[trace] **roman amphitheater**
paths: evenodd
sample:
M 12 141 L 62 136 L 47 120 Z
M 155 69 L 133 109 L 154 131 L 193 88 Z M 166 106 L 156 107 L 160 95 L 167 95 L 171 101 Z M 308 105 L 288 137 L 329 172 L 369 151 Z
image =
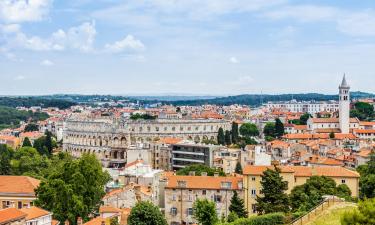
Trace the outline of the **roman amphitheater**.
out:
M 146 143 L 164 137 L 177 137 L 198 142 L 205 140 L 216 140 L 219 128 L 221 127 L 225 130 L 231 130 L 231 125 L 230 121 L 219 119 L 166 119 L 144 120 L 133 120 L 121 118 L 122 119 L 98 118 L 93 119 L 85 118 L 71 118 L 66 121 L 63 137 L 63 150 L 71 153 L 73 156 L 78 157 L 83 153 L 95 153 L 97 157 L 103 161 L 107 161 L 121 163 L 125 163 L 127 149 L 131 146 L 140 143 Z

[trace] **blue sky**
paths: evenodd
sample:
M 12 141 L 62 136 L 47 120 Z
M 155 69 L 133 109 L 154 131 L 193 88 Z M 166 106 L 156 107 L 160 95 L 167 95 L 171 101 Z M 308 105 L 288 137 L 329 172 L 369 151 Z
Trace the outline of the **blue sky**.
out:
M 59 0 L 0 0 L 0 95 L 17 95 L 67 93 L 98 94 L 168 94 L 179 93 L 221 95 L 253 93 L 290 93 L 311 92 L 336 93 L 344 71 L 353 90 L 375 92 L 375 2 L 370 0 L 310 1 L 275 0 Z

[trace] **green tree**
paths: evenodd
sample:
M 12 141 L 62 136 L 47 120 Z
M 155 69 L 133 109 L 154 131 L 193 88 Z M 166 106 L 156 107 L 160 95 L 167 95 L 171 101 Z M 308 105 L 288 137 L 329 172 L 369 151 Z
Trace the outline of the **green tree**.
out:
M 101 199 L 105 195 L 104 186 L 110 179 L 108 172 L 103 172 L 101 164 L 94 155 L 84 153 L 80 159 L 72 159 L 72 157 L 61 158 L 62 162 L 54 166 L 51 170 L 49 174 L 36 190 L 37 199 L 35 202 L 36 205 L 42 208 L 53 212 L 55 218 L 62 223 L 66 220 L 75 225 L 77 217 L 82 217 L 84 221 L 88 220 L 90 215 L 94 214 L 98 209 L 101 203 Z M 64 155 L 60 155 L 57 157 L 64 157 Z
M 352 117 L 356 117 L 361 120 L 367 120 L 371 121 L 374 117 L 374 106 L 368 103 L 360 102 L 356 102 L 354 105 L 354 109 L 350 111 L 350 116 Z
M 219 221 L 216 209 L 215 203 L 206 199 L 199 199 L 194 202 L 193 210 L 194 218 L 198 221 L 200 225 L 214 225 Z
M 158 207 L 154 205 L 150 202 L 138 202 L 132 209 L 129 216 L 127 221 L 129 225 L 167 225 L 167 222 L 163 215 L 160 211 Z
M 266 137 L 271 137 L 275 138 L 276 137 L 275 124 L 276 123 L 268 122 L 265 126 L 263 132 Z
M 52 134 L 51 132 L 47 130 L 45 134 L 46 134 L 45 143 L 45 145 L 47 149 L 49 155 L 52 155 L 54 145 L 53 147 Z
M 352 212 L 345 213 L 341 219 L 341 224 L 344 225 L 362 225 L 366 224 L 367 225 L 371 225 L 375 224 L 375 199 L 374 198 L 370 199 L 367 199 L 358 203 L 358 210 L 357 208 L 351 211 Z
M 240 162 L 238 160 L 237 164 L 236 162 L 235 173 L 240 174 L 244 173 L 243 172 L 243 170 Z
M 229 208 L 229 211 L 232 212 L 236 213 L 236 215 L 240 218 L 246 218 L 247 216 L 248 215 L 244 205 L 244 200 L 240 198 L 239 197 L 236 191 L 234 191 Z
M 231 145 L 232 144 L 231 135 L 230 131 L 226 130 L 225 133 L 225 144 L 227 145 Z
M 220 177 L 221 176 L 225 176 L 225 173 L 222 171 L 221 170 L 212 168 L 205 165 L 199 164 L 192 164 L 194 165 L 187 166 L 184 168 L 180 169 L 177 171 L 177 175 L 189 175 L 190 172 L 195 172 L 196 177 L 197 176 L 201 176 L 203 171 L 204 172 L 207 173 L 207 176 L 214 176 L 215 173 L 218 173 Z
M 232 122 L 232 127 L 231 131 L 232 139 L 232 143 L 237 144 L 239 139 L 239 131 L 238 124 L 236 122 Z
M 257 136 L 259 135 L 259 131 L 256 125 L 251 123 L 245 123 L 241 125 L 239 130 L 241 135 L 247 137 L 252 137 Z
M 22 147 L 32 147 L 32 145 L 29 138 L 27 137 L 25 137 L 23 141 Z
M 11 161 L 12 173 L 15 175 L 26 175 L 34 177 L 40 179 L 45 170 L 49 169 L 50 165 L 50 163 L 49 159 L 45 156 L 40 155 L 36 149 L 31 147 L 23 147 L 14 152 L 14 153 L 13 157 Z
M 347 199 L 351 197 L 351 192 L 349 188 L 346 184 L 341 184 L 337 187 L 335 181 L 331 178 L 323 176 L 312 176 L 307 180 L 305 184 L 298 186 L 294 187 L 291 192 L 290 197 L 291 207 L 294 212 L 304 212 L 308 211 L 313 208 L 317 205 L 322 201 L 324 195 L 333 195 Z
M 366 165 L 361 166 L 357 168 L 357 170 L 360 174 L 360 196 L 362 199 L 367 198 L 375 198 L 375 155 L 373 152 L 370 156 L 370 160 L 368 161 Z
M 217 140 L 218 140 L 218 144 L 223 145 L 225 145 L 225 136 L 223 128 L 220 127 L 218 131 Z
M 304 113 L 306 114 L 301 115 L 299 121 L 300 121 L 300 125 L 306 125 L 308 120 L 308 119 L 312 117 L 309 113 Z
M 26 125 L 24 131 L 27 132 L 38 131 L 39 129 L 38 125 L 34 123 L 30 123 Z
M 277 166 L 273 169 L 268 169 L 264 171 L 261 177 L 261 186 L 262 196 L 257 196 L 256 199 L 257 203 L 256 204 L 256 209 L 259 214 L 265 214 L 279 212 L 289 212 L 289 201 L 288 196 L 285 192 L 288 188 L 288 182 L 283 180 L 280 174 L 280 170 Z
M 7 145 L 1 144 L 0 145 L 0 175 L 10 175 L 11 173 L 11 161 L 13 153 L 13 149 L 9 148 Z
M 232 211 L 231 211 L 228 216 L 227 221 L 228 222 L 233 222 L 239 219 L 238 215 L 234 212 Z M 224 223 L 223 221 L 222 223 Z
M 284 126 L 280 119 L 278 117 L 275 121 L 275 136 L 278 138 L 282 137 L 284 134 Z
M 119 225 L 119 222 L 117 217 L 114 217 L 110 219 L 110 225 Z

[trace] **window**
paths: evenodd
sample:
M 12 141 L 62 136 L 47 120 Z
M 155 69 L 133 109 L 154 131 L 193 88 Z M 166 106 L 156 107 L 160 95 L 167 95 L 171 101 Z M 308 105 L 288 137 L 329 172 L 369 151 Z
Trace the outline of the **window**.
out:
M 256 213 L 256 205 L 254 204 L 252 204 L 252 212 L 255 213 Z
M 177 214 L 177 208 L 173 207 L 172 206 L 170 213 L 172 216 L 176 216 Z
M 218 203 L 221 202 L 221 196 L 219 195 L 214 195 L 214 202 Z
M 254 189 L 251 190 L 251 195 L 254 196 L 256 195 L 256 190 Z
M 254 181 L 257 179 L 254 177 L 251 178 L 253 182 Z
M 341 181 L 342 184 L 345 184 L 346 182 L 345 178 L 344 180 L 343 178 Z
M 18 201 L 18 209 L 21 209 L 22 207 L 22 202 L 20 201 Z
M 172 200 L 175 201 L 176 201 L 176 195 L 172 195 Z
M 206 195 L 206 190 L 202 190 L 202 195 Z
M 187 214 L 188 216 L 192 216 L 193 214 L 193 208 L 188 208 L 187 210 Z

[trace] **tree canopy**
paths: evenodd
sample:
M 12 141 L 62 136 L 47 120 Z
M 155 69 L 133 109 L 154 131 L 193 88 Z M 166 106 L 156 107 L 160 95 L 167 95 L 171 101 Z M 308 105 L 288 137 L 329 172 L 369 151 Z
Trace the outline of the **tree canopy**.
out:
M 127 221 L 129 225 L 167 225 L 167 222 L 157 206 L 154 205 L 150 202 L 138 202 L 132 209 L 129 216 Z
M 351 192 L 347 185 L 343 184 L 336 186 L 336 182 L 331 178 L 323 176 L 312 176 L 307 180 L 305 184 L 298 186 L 294 187 L 291 192 L 290 197 L 290 201 L 293 212 L 306 212 L 313 208 L 317 205 L 322 201 L 324 195 L 333 195 L 347 199 L 351 197 Z
M 25 122 L 30 121 L 34 121 L 34 122 L 47 119 L 49 117 L 47 113 L 41 112 L 36 112 L 21 110 L 13 109 L 15 108 L 5 107 L 0 105 L 0 129 L 7 128 L 12 128 L 19 127 L 21 121 Z
M 84 221 L 88 220 L 90 215 L 96 212 L 101 204 L 101 200 L 105 193 L 104 189 L 105 185 L 110 179 L 109 174 L 103 171 L 100 162 L 96 159 L 95 155 L 83 154 L 80 159 L 74 159 L 71 157 L 67 157 L 54 167 L 47 177 L 42 181 L 40 185 L 36 190 L 37 199 L 34 203 L 40 207 L 53 212 L 55 218 L 62 223 L 66 220 L 69 220 L 71 224 L 76 224 L 76 217 L 82 217 Z
M 14 152 L 11 148 L 6 145 L 2 144 L 0 144 L 0 175 L 10 175 L 11 173 L 11 163 L 10 163 L 13 156 Z
M 368 163 L 357 168 L 357 170 L 360 174 L 360 196 L 362 199 L 367 198 L 375 198 L 375 155 L 373 152 L 370 156 L 370 159 Z
M 264 171 L 261 177 L 261 187 L 262 195 L 258 195 L 256 198 L 257 203 L 256 204 L 256 209 L 259 214 L 265 214 L 279 212 L 289 212 L 289 200 L 288 196 L 285 192 L 288 188 L 288 182 L 283 180 L 280 174 L 280 170 L 277 166 L 273 169 L 268 169 Z
M 245 123 L 241 125 L 239 130 L 241 135 L 247 137 L 252 137 L 257 136 L 259 135 L 259 131 L 256 125 L 251 123 Z
M 26 125 L 24 131 L 27 132 L 38 131 L 39 129 L 38 125 L 34 123 L 30 123 Z
M 344 225 L 356 225 L 369 224 L 367 225 L 375 224 L 375 198 L 371 198 L 373 199 L 367 199 L 363 201 L 359 202 L 358 207 L 350 212 L 344 214 L 342 218 L 341 219 L 341 224 Z
M 217 140 L 218 144 L 223 145 L 225 145 L 225 136 L 224 131 L 222 127 L 220 127 L 218 131 Z
M 232 122 L 232 127 L 231 131 L 232 139 L 232 143 L 237 144 L 239 137 L 239 131 L 238 124 L 236 122 Z
M 350 112 L 350 116 L 352 117 L 356 117 L 361 120 L 366 121 L 370 121 L 374 119 L 375 115 L 374 110 L 374 106 L 368 103 L 362 102 L 356 102 L 354 105 L 354 110 L 353 108 Z
M 200 225 L 214 225 L 219 221 L 218 216 L 216 211 L 216 207 L 215 203 L 206 199 L 197 199 L 194 204 L 193 209 L 194 218 L 198 221 Z
M 214 176 L 215 173 L 218 173 L 220 177 L 221 176 L 225 176 L 225 173 L 222 171 L 221 170 L 212 168 L 205 165 L 199 164 L 194 164 L 178 170 L 176 174 L 179 175 L 189 175 L 190 172 L 195 172 L 196 177 L 197 176 L 201 176 L 203 171 L 207 173 L 207 176 Z
M 239 218 L 246 218 L 248 214 L 244 204 L 244 200 L 239 197 L 237 192 L 235 191 L 234 191 L 229 208 L 229 211 L 235 213 L 238 217 Z

